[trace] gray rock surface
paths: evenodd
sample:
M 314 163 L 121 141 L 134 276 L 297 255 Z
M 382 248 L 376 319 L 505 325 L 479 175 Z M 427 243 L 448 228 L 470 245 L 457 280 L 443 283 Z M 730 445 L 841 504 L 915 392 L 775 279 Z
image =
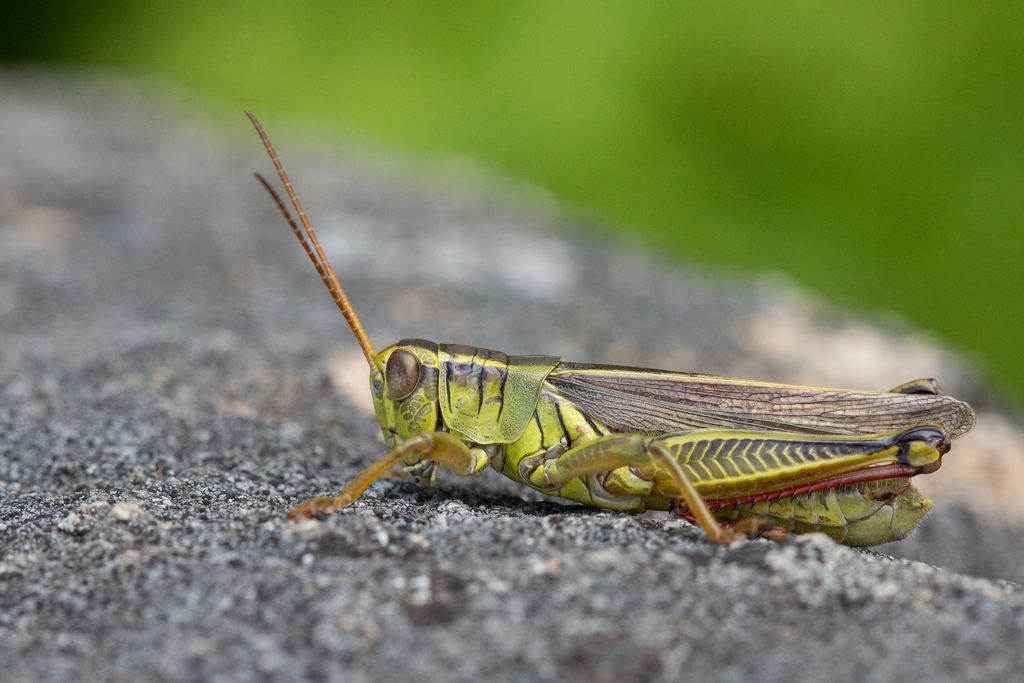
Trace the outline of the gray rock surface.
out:
M 239 112 L 236 148 L 191 117 L 167 114 L 167 100 L 152 88 L 91 76 L 0 71 L 0 680 L 19 681 L 585 680 L 590 681 L 1024 681 L 1024 590 L 1002 579 L 1024 580 L 1024 544 L 1017 519 L 986 514 L 982 502 L 999 501 L 999 489 L 961 472 L 918 538 L 883 548 L 944 567 L 843 548 L 815 535 L 782 545 L 760 540 L 717 548 L 681 520 L 601 512 L 542 499 L 489 472 L 477 480 L 448 476 L 432 491 L 390 478 L 376 484 L 351 508 L 322 522 L 287 523 L 283 513 L 309 495 L 335 492 L 384 451 L 375 420 L 366 410 L 365 366 L 341 318 L 293 238 L 249 173 L 271 168 Z M 916 376 L 939 375 L 951 393 L 965 397 L 1004 429 L 974 450 L 1003 460 L 998 515 L 1013 506 L 1020 427 L 1002 412 L 966 362 L 898 323 L 883 330 L 820 307 L 776 279 L 741 282 L 666 266 L 616 246 L 589 246 L 576 236 L 573 218 L 530 188 L 511 189 L 441 165 L 419 170 L 346 150 L 319 152 L 265 120 L 363 323 L 378 346 L 408 335 L 487 346 L 513 353 L 559 353 L 572 360 L 624 362 L 790 381 L 853 382 L 880 390 Z

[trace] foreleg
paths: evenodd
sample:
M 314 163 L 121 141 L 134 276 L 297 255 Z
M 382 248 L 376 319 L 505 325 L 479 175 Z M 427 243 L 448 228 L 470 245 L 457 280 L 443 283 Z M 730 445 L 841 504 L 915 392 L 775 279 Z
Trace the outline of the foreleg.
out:
M 383 476 L 393 466 L 414 453 L 418 453 L 420 458 L 427 459 L 446 466 L 459 476 L 468 476 L 480 470 L 482 466 L 477 462 L 477 458 L 463 442 L 448 432 L 433 432 L 420 434 L 405 441 L 358 475 L 337 497 L 319 497 L 308 500 L 288 513 L 288 520 L 295 521 L 330 514 L 347 506 L 355 500 L 375 481 Z

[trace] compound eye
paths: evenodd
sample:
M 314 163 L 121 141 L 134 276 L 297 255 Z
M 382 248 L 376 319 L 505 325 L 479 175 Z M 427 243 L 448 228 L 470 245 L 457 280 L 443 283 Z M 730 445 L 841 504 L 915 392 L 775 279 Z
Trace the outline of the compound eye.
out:
M 420 361 L 412 353 L 402 350 L 395 350 L 389 358 L 386 365 L 385 372 L 388 396 L 395 401 L 403 400 L 414 392 L 419 383 L 421 371 Z

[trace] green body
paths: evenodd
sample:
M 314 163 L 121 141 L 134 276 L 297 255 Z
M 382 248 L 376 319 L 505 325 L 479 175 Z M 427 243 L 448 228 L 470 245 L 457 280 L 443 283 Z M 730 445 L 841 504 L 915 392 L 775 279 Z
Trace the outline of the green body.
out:
M 377 415 L 388 444 L 393 448 L 422 433 L 451 432 L 473 457 L 462 473 L 478 473 L 488 465 L 508 478 L 549 494 L 600 508 L 635 511 L 679 509 L 680 492 L 670 472 L 652 459 L 623 461 L 617 454 L 616 435 L 642 435 L 666 448 L 719 521 L 728 522 L 754 518 L 795 533 L 822 531 L 850 545 L 873 545 L 905 537 L 932 506 L 909 485 L 909 475 L 936 470 L 950 438 L 970 430 L 975 416 L 967 404 L 939 395 L 927 381 L 914 382 L 884 394 L 798 387 L 642 369 L 568 364 L 553 356 L 510 356 L 496 351 L 406 339 L 377 354 L 370 378 Z M 436 462 L 414 451 L 401 459 L 405 472 L 422 479 L 436 476 Z M 584 473 L 560 478 L 559 472 Z

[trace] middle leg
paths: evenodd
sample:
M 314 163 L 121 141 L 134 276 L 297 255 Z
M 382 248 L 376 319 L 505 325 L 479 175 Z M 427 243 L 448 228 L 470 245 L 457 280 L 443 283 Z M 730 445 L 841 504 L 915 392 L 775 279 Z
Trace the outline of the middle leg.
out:
M 556 488 L 573 478 L 601 472 L 606 472 L 622 467 L 643 466 L 653 464 L 667 470 L 692 516 L 712 540 L 723 545 L 747 538 L 743 531 L 722 527 L 714 517 L 680 465 L 666 448 L 653 437 L 634 434 L 616 434 L 602 437 L 574 447 L 557 458 L 540 463 L 529 475 L 530 483 L 540 488 Z

